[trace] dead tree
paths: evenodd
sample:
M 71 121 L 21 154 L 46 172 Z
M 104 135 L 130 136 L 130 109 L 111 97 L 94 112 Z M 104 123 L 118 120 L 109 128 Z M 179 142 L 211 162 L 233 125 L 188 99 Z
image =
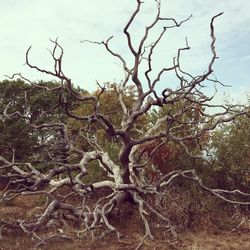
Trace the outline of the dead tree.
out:
M 127 62 L 122 55 L 114 51 L 110 45 L 111 37 L 104 41 L 98 42 L 87 40 L 82 41 L 102 46 L 117 60 L 122 64 L 125 76 L 120 87 L 119 102 L 123 112 L 121 123 L 116 127 L 107 116 L 99 112 L 99 98 L 105 92 L 105 88 L 100 86 L 99 96 L 84 95 L 74 89 L 71 79 L 63 73 L 63 59 L 64 51 L 57 40 L 52 41 L 53 47 L 51 54 L 55 66 L 52 71 L 33 65 L 29 58 L 31 47 L 26 51 L 26 64 L 32 69 L 56 78 L 61 83 L 56 89 L 60 89 L 59 103 L 69 117 L 87 123 L 89 128 L 98 123 L 110 139 L 116 138 L 122 146 L 116 164 L 110 157 L 100 146 L 97 140 L 90 134 L 85 139 L 93 150 L 86 151 L 81 150 L 75 146 L 74 138 L 70 132 L 67 123 L 59 122 L 55 123 L 37 124 L 24 114 L 17 112 L 9 112 L 7 105 L 3 115 L 5 119 L 16 116 L 26 120 L 28 125 L 38 130 L 42 129 L 59 131 L 62 135 L 62 143 L 66 145 L 70 155 L 77 156 L 80 160 L 74 164 L 67 161 L 56 164 L 52 169 L 45 173 L 38 170 L 29 162 L 25 163 L 17 162 L 13 154 L 12 162 L 0 156 L 1 167 L 0 165 L 1 175 L 8 179 L 9 183 L 1 194 L 0 201 L 5 202 L 13 199 L 18 196 L 35 195 L 45 195 L 47 199 L 46 207 L 40 215 L 32 219 L 20 220 L 13 222 L 0 218 L 1 232 L 6 228 L 13 229 L 19 229 L 39 240 L 39 244 L 50 238 L 41 239 L 38 232 L 43 227 L 54 221 L 61 219 L 58 212 L 65 213 L 65 218 L 70 218 L 79 222 L 81 226 L 75 231 L 79 237 L 85 233 L 89 232 L 93 235 L 94 230 L 102 230 L 102 235 L 107 232 L 115 232 L 120 237 L 119 229 L 110 224 L 109 217 L 115 207 L 128 200 L 136 204 L 145 229 L 145 237 L 154 238 L 146 214 L 151 213 L 158 217 L 175 236 L 174 225 L 146 200 L 146 196 L 163 196 L 171 184 L 178 178 L 183 178 L 195 182 L 202 188 L 223 200 L 233 204 L 250 205 L 247 199 L 250 195 L 237 190 L 229 190 L 213 189 L 205 186 L 194 170 L 174 170 L 160 177 L 153 183 L 144 182 L 140 170 L 146 166 L 151 159 L 146 160 L 139 156 L 139 148 L 146 143 L 156 140 L 160 140 L 162 144 L 176 143 L 183 149 L 189 157 L 200 159 L 209 163 L 209 157 L 204 157 L 204 150 L 199 144 L 199 140 L 207 133 L 217 128 L 221 123 L 228 122 L 239 116 L 250 112 L 243 106 L 229 106 L 213 104 L 213 96 L 206 96 L 203 92 L 203 88 L 208 84 L 222 84 L 213 75 L 213 66 L 217 57 L 215 46 L 216 39 L 214 27 L 215 20 L 223 14 L 214 15 L 210 21 L 211 59 L 207 68 L 203 74 L 194 76 L 184 70 L 181 66 L 181 54 L 190 49 L 186 39 L 184 48 L 179 48 L 171 66 L 160 69 L 156 76 L 152 78 L 153 64 L 152 59 L 156 48 L 169 29 L 177 28 L 189 21 L 190 17 L 180 22 L 173 18 L 162 17 L 160 0 L 155 0 L 157 13 L 152 23 L 145 27 L 145 31 L 137 46 L 134 45 L 133 38 L 134 34 L 130 34 L 130 28 L 141 11 L 142 1 L 136 0 L 136 7 L 123 29 L 132 61 L 132 66 Z M 170 106 L 178 102 L 183 106 L 179 111 L 174 113 L 170 112 L 160 118 L 145 131 L 135 138 L 133 134 L 139 119 L 153 108 L 161 109 L 166 106 Z M 106 170 L 107 179 L 89 184 L 83 183 L 82 178 L 88 174 L 87 166 L 93 161 L 97 162 L 101 168 Z M 189 111 L 199 113 L 198 119 L 188 125 L 198 125 L 198 130 L 183 136 L 176 132 L 186 128 L 186 124 L 182 119 Z M 68 101 L 69 96 L 77 101 L 81 106 L 91 102 L 93 112 L 85 116 L 78 115 L 72 111 Z M 179 86 L 173 90 L 167 85 L 161 93 L 157 92 L 157 87 L 164 75 L 174 71 Z M 85 201 L 87 196 L 99 189 L 108 189 L 109 193 L 101 197 L 92 210 Z M 125 88 L 129 85 L 134 85 L 136 90 L 136 97 L 132 108 L 128 108 L 123 100 Z M 156 25 L 163 25 L 161 31 L 155 41 L 148 44 L 148 37 Z M 194 155 L 185 144 L 189 140 L 193 140 L 200 148 L 200 152 Z M 69 186 L 72 192 L 60 200 L 55 194 L 65 186 Z M 78 206 L 74 206 L 66 201 L 71 196 L 76 196 L 83 202 Z M 69 235 L 61 231 L 57 236 L 68 239 Z M 31 84 L 37 85 L 20 74 L 15 74 Z M 220 112 L 211 114 L 209 108 L 214 108 Z M 49 91 L 55 91 L 47 87 L 36 86 Z M 10 184 L 16 184 L 13 188 L 9 188 Z M 239 199 L 234 199 L 235 194 Z

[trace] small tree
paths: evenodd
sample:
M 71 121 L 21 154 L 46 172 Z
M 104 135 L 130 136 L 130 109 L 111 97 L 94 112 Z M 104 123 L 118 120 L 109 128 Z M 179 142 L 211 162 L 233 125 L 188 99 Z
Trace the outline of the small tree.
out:
M 221 125 L 218 130 L 214 131 L 211 142 L 211 149 L 213 150 L 215 157 L 215 167 L 214 171 L 216 176 L 217 184 L 221 188 L 239 188 L 245 192 L 249 192 L 250 162 L 250 131 L 249 124 L 250 120 L 249 116 L 245 115 L 237 118 L 230 122 L 231 123 Z
M 196 76 L 192 75 L 181 68 L 181 54 L 190 48 L 187 41 L 183 48 L 179 48 L 171 66 L 160 69 L 156 76 L 152 77 L 153 65 L 152 60 L 155 50 L 168 30 L 179 27 L 191 18 L 179 22 L 175 19 L 162 17 L 160 1 L 156 0 L 157 13 L 152 23 L 145 27 L 145 31 L 136 47 L 132 39 L 136 34 L 130 34 L 130 28 L 141 11 L 142 1 L 137 0 L 135 9 L 125 26 L 123 30 L 131 56 L 132 66 L 121 55 L 111 49 L 110 42 L 113 37 L 101 42 L 83 41 L 103 46 L 113 57 L 121 62 L 125 75 L 122 83 L 117 90 L 117 97 L 121 119 L 113 119 L 103 112 L 101 98 L 105 95 L 106 87 L 99 84 L 100 88 L 96 95 L 79 92 L 74 89 L 71 79 L 63 73 L 63 56 L 64 52 L 57 40 L 53 41 L 53 48 L 51 54 L 54 61 L 54 67 L 52 71 L 33 65 L 29 58 L 31 47 L 26 51 L 26 63 L 30 68 L 54 77 L 60 81 L 58 98 L 60 106 L 71 120 L 75 120 L 86 124 L 84 128 L 80 127 L 84 139 L 88 146 L 84 149 L 79 147 L 75 139 L 75 134 L 71 132 L 70 123 L 62 121 L 38 123 L 20 112 L 10 112 L 7 105 L 3 113 L 6 120 L 16 116 L 24 120 L 35 130 L 45 130 L 60 131 L 62 135 L 61 139 L 67 147 L 69 158 L 67 162 L 54 162 L 52 168 L 44 174 L 38 170 L 29 162 L 22 163 L 13 157 L 11 161 L 1 156 L 2 168 L 7 169 L 10 183 L 17 184 L 14 189 L 5 189 L 1 196 L 1 201 L 9 201 L 20 195 L 29 195 L 42 194 L 47 196 L 46 209 L 36 218 L 12 222 L 1 219 L 0 222 L 3 227 L 18 228 L 40 240 L 36 232 L 51 220 L 60 220 L 62 216 L 80 222 L 80 229 L 77 233 L 97 230 L 97 233 L 110 231 L 116 233 L 120 237 L 119 231 L 111 224 L 108 217 L 117 206 L 121 205 L 127 200 L 137 205 L 138 210 L 145 227 L 145 237 L 154 238 L 146 215 L 150 212 L 160 219 L 175 236 L 174 225 L 157 208 L 147 202 L 147 197 L 163 196 L 171 184 L 178 178 L 183 178 L 195 182 L 202 188 L 227 202 L 234 204 L 249 204 L 246 198 L 250 195 L 237 190 L 212 189 L 204 185 L 194 169 L 185 170 L 181 168 L 163 174 L 153 183 L 148 183 L 144 181 L 142 170 L 146 167 L 157 148 L 163 145 L 177 145 L 190 159 L 200 159 L 210 165 L 210 157 L 206 153 L 201 143 L 205 136 L 221 124 L 232 120 L 239 116 L 248 113 L 249 109 L 239 105 L 235 106 L 216 105 L 211 102 L 213 97 L 206 96 L 203 92 L 203 87 L 207 84 L 221 84 L 212 76 L 214 63 L 216 59 L 214 22 L 222 13 L 213 17 L 210 23 L 211 49 L 211 59 L 204 73 Z M 106 140 L 119 145 L 119 153 L 114 161 L 107 153 L 95 133 L 98 126 L 98 131 L 102 130 Z M 91 183 L 84 183 L 84 177 L 88 175 L 88 169 L 94 161 L 106 174 L 105 179 Z M 164 74 L 174 73 L 179 85 L 175 89 L 165 88 L 159 94 L 157 87 Z M 144 127 L 140 126 L 141 119 L 154 109 L 159 110 L 163 109 L 169 110 Z M 96 190 L 109 189 L 109 193 L 101 192 L 102 196 L 91 209 L 85 202 L 86 197 L 90 191 L 96 198 Z M 140 151 L 143 146 L 155 141 L 159 141 L 159 145 L 155 145 L 149 158 L 140 157 Z M 149 36 L 155 26 L 164 23 L 161 31 L 153 42 L 148 43 Z M 82 114 L 76 111 L 76 107 L 72 107 L 70 99 L 75 99 L 79 107 L 90 106 L 88 114 Z M 62 199 L 55 195 L 55 191 L 59 192 L 63 186 L 69 186 L 72 192 Z M 135 92 L 132 103 L 126 102 L 128 86 L 134 86 Z M 76 206 L 67 201 L 73 194 L 83 201 Z M 55 89 L 45 86 L 38 86 L 49 93 Z M 211 114 L 210 108 L 220 109 L 218 113 Z M 189 150 L 189 142 L 192 141 L 194 150 Z M 195 119 L 187 119 L 191 114 L 196 114 Z M 26 180 L 33 183 L 28 186 L 24 184 Z M 69 237 L 62 232 L 58 237 Z M 179 109 L 172 109 L 178 103 Z M 30 85 L 36 85 L 30 81 Z

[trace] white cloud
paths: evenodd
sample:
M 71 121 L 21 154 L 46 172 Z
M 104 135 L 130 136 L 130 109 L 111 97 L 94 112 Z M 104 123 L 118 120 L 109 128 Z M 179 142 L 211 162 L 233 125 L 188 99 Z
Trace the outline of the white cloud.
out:
M 90 90 L 95 88 L 95 78 L 101 82 L 107 81 L 120 80 L 123 75 L 122 69 L 112 57 L 101 47 L 94 45 L 80 43 L 80 39 L 88 39 L 100 41 L 114 35 L 114 39 L 111 44 L 114 49 L 123 54 L 126 59 L 131 60 L 129 56 L 122 30 L 130 15 L 136 5 L 136 1 L 112 0 L 78 0 L 72 1 L 68 0 L 60 1 L 39 0 L 33 1 L 26 0 L 18 1 L 12 0 L 6 1 L 0 0 L 1 4 L 0 15 L 1 32 L 0 47 L 1 58 L 0 63 L 0 78 L 5 74 L 10 75 L 15 72 L 21 72 L 33 79 L 48 79 L 48 77 L 38 74 L 23 66 L 25 51 L 32 43 L 31 59 L 35 64 L 51 67 L 52 63 L 46 50 L 51 46 L 48 39 L 58 37 L 65 50 L 65 72 L 72 78 L 74 82 Z M 195 73 L 204 71 L 211 56 L 210 50 L 209 23 L 212 16 L 224 10 L 224 15 L 216 20 L 217 52 L 221 59 L 218 63 L 219 75 L 232 74 L 233 63 L 240 59 L 249 62 L 249 52 L 245 51 L 246 43 L 248 47 L 249 31 L 250 17 L 248 13 L 250 2 L 243 0 L 229 0 L 225 1 L 211 0 L 162 0 L 162 15 L 174 17 L 178 20 L 184 19 L 193 13 L 193 18 L 177 30 L 170 30 L 156 51 L 154 59 L 156 69 L 166 65 L 170 65 L 177 49 L 185 44 L 184 36 L 187 36 L 192 49 L 183 55 L 183 66 Z M 133 44 L 137 43 L 140 36 L 144 31 L 144 26 L 151 21 L 155 13 L 155 2 L 151 0 L 145 0 L 142 8 L 143 14 L 136 19 L 136 24 L 130 28 L 134 36 Z M 242 77 L 240 84 L 246 86 L 250 83 L 245 81 L 248 72 L 244 72 L 237 68 L 237 74 Z M 225 67 L 220 66 L 221 62 L 225 62 Z

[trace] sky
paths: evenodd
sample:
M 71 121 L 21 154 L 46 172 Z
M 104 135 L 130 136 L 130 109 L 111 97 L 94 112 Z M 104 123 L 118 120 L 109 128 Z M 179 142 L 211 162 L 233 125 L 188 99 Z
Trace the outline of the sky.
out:
M 96 80 L 101 83 L 108 82 L 120 82 L 123 78 L 123 71 L 120 63 L 109 54 L 102 46 L 86 43 L 80 43 L 81 40 L 87 39 L 95 41 L 103 41 L 113 35 L 110 47 L 122 55 L 130 63 L 132 58 L 127 47 L 126 39 L 122 31 L 131 14 L 136 6 L 136 0 L 17 0 L 0 0 L 0 80 L 6 79 L 5 75 L 11 75 L 15 73 L 21 73 L 32 81 L 39 80 L 53 80 L 52 78 L 30 69 L 25 64 L 25 52 L 31 44 L 30 62 L 45 69 L 52 69 L 53 62 L 48 51 L 53 46 L 49 40 L 57 38 L 64 49 L 63 71 L 77 85 L 92 92 L 97 88 Z M 178 48 L 185 46 L 185 37 L 187 37 L 191 50 L 184 53 L 181 59 L 182 68 L 193 74 L 200 74 L 204 72 L 211 57 L 210 44 L 209 24 L 212 17 L 221 12 L 225 13 L 215 21 L 216 45 L 216 50 L 219 58 L 214 65 L 214 75 L 222 82 L 233 87 L 220 88 L 217 97 L 221 100 L 230 98 L 238 102 L 246 102 L 246 93 L 250 94 L 250 51 L 249 47 L 250 41 L 250 1 L 242 0 L 162 0 L 162 17 L 172 17 L 179 21 L 183 20 L 192 14 L 194 16 L 179 28 L 169 30 L 156 51 L 153 58 L 154 75 L 161 67 L 170 66 Z M 144 0 L 141 13 L 136 19 L 130 30 L 132 35 L 132 42 L 136 46 L 145 28 L 153 19 L 156 13 L 155 0 Z M 171 82 L 173 78 L 166 76 L 160 84 L 159 90 Z M 151 39 L 155 37 L 165 23 L 163 21 L 153 31 Z

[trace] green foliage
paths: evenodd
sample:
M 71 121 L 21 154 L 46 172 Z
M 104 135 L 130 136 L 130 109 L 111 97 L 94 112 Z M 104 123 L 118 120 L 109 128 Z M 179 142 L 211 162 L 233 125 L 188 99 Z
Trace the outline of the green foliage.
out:
M 29 124 L 38 124 L 58 121 L 65 117 L 58 104 L 58 91 L 46 91 L 46 90 L 27 83 L 19 79 L 15 81 L 9 81 L 7 80 L 0 82 L 0 149 L 1 155 L 9 159 L 11 159 L 14 150 L 16 160 L 23 161 L 31 160 L 30 157 L 34 160 L 38 152 L 42 153 L 44 144 L 49 142 L 52 146 L 52 143 L 59 136 L 46 130 L 37 130 L 31 127 Z M 16 115 L 6 118 L 3 113 L 8 106 L 7 113 L 9 114 L 18 111 L 27 118 L 21 118 Z M 49 87 L 50 88 L 55 87 L 59 84 L 52 82 L 44 82 L 40 81 L 37 85 Z M 44 151 L 43 153 L 45 157 L 44 159 L 39 158 L 40 162 L 46 158 Z
M 158 118 L 167 116 L 166 122 L 161 125 L 156 132 L 165 131 L 171 127 L 171 134 L 179 138 L 196 135 L 200 130 L 199 124 L 202 120 L 201 113 L 201 108 L 198 104 L 194 104 L 189 101 L 183 102 L 177 101 L 158 110 L 153 110 L 149 116 L 149 120 L 152 127 L 155 124 Z M 151 158 L 151 161 L 156 169 L 160 170 L 161 173 L 167 173 L 173 170 L 180 169 L 184 170 L 185 169 L 195 168 L 199 174 L 200 172 L 201 162 L 198 160 L 190 157 L 182 146 L 178 142 L 164 138 L 151 141 L 141 146 L 140 152 L 143 153 L 146 158 Z M 191 154 L 199 154 L 201 147 L 205 146 L 208 141 L 208 134 L 202 134 L 196 139 L 187 139 L 183 141 L 184 144 L 188 149 Z M 153 171 L 149 169 L 148 172 Z M 150 154 L 154 151 L 153 155 Z M 159 145 L 163 146 L 158 147 Z
M 29 127 L 24 123 L 26 122 L 19 120 L 21 119 L 11 118 L 13 119 L 8 119 L 5 121 L 0 121 L 0 149 L 1 155 L 2 155 L 9 159 L 12 157 L 13 151 L 14 150 L 15 151 L 15 155 L 17 160 L 21 160 L 26 158 L 32 155 L 32 153 L 37 146 L 38 146 L 38 142 L 37 138 Z
M 87 136 L 94 138 L 97 143 L 111 158 L 114 162 L 119 163 L 118 159 L 121 145 L 117 138 L 110 138 L 100 124 L 91 124 L 91 131 L 87 120 L 83 121 L 67 118 L 58 102 L 58 90 L 48 91 L 26 83 L 21 80 L 11 81 L 6 80 L 0 83 L 0 151 L 3 156 L 10 160 L 14 150 L 16 159 L 20 161 L 31 160 L 37 168 L 46 170 L 52 166 L 54 162 L 61 161 L 69 154 L 62 143 L 62 135 L 60 131 L 38 130 L 32 129 L 27 123 L 39 123 L 67 121 L 71 134 L 77 143 L 77 147 L 86 150 L 93 150 L 93 146 L 88 141 Z M 227 124 L 223 125 L 212 134 L 209 150 L 213 152 L 216 162 L 213 172 L 201 162 L 188 157 L 182 147 L 176 143 L 170 141 L 158 149 L 153 158 L 153 164 L 163 172 L 168 172 L 174 169 L 196 168 L 199 174 L 203 176 L 207 185 L 225 188 L 243 187 L 245 190 L 249 184 L 250 146 L 249 116 L 242 116 Z M 164 116 L 177 114 L 179 110 L 187 110 L 180 116 L 175 118 L 174 128 L 171 132 L 179 137 L 199 132 L 199 124 L 194 123 L 200 119 L 199 106 L 187 108 L 190 104 L 177 102 L 160 110 L 152 110 L 146 115 L 139 119 L 132 133 L 134 140 L 140 136 L 138 130 L 142 132 L 154 125 L 157 119 Z M 120 126 L 123 113 L 119 98 L 120 88 L 115 84 L 107 84 L 106 89 L 101 95 L 99 89 L 92 94 L 98 97 L 100 103 L 97 112 L 105 115 L 116 128 Z M 77 115 L 87 115 L 93 113 L 93 103 L 89 102 L 85 103 L 71 101 L 69 97 L 72 112 Z M 123 100 L 129 110 L 135 104 L 135 90 L 129 86 L 123 93 Z M 199 150 L 200 145 L 205 146 L 210 138 L 206 135 L 199 140 L 199 145 L 194 141 L 185 141 L 185 144 L 192 154 Z M 103 173 L 99 169 L 96 162 L 92 162 L 90 167 L 88 180 L 101 180 Z M 20 119 L 16 116 L 6 119 L 2 113 L 8 104 L 8 113 L 17 111 L 29 117 L 29 119 Z M 163 141 L 156 140 L 145 145 L 141 150 L 150 152 Z M 53 82 L 39 82 L 38 85 L 53 88 L 58 84 Z M 83 95 L 89 95 L 85 90 Z M 45 151 L 45 146 L 50 149 Z M 178 125 L 178 119 L 182 125 Z
M 215 170 L 217 183 L 220 187 L 233 189 L 234 188 L 241 188 L 245 190 L 249 189 L 250 161 L 250 120 L 249 116 L 241 116 L 232 121 L 231 123 L 222 125 L 219 130 L 214 132 L 212 138 L 211 149 L 214 153 L 215 159 L 216 159 Z
M 73 119 L 69 119 L 68 124 L 70 127 L 71 133 L 75 136 L 77 147 L 86 150 L 92 149 L 91 145 L 87 141 L 87 134 L 92 136 L 102 148 L 106 152 L 108 153 L 111 158 L 114 162 L 118 163 L 118 156 L 121 146 L 120 142 L 115 138 L 110 138 L 106 132 L 100 124 L 91 124 L 91 129 L 88 125 L 88 121 L 81 121 Z M 109 121 L 117 128 L 120 126 L 123 114 L 122 108 L 118 97 L 119 95 L 119 90 L 118 85 L 114 84 L 107 84 L 104 92 L 101 95 L 99 89 L 91 94 L 99 98 L 99 104 L 97 112 L 106 116 Z M 123 94 L 123 101 L 130 110 L 134 104 L 135 96 L 135 92 L 133 88 L 127 87 Z M 93 113 L 93 103 L 89 102 L 90 103 L 84 103 L 84 105 L 79 105 L 73 112 L 74 114 L 82 116 L 88 115 Z M 138 132 L 136 132 L 136 129 L 143 129 L 143 127 L 147 125 L 147 120 L 145 117 L 141 117 L 136 128 L 131 135 L 135 138 L 138 136 Z M 84 92 L 85 96 L 89 93 Z M 88 133 L 85 133 L 87 129 Z
M 1 113 L 0 128 L 0 151 L 2 155 L 9 159 L 12 157 L 13 151 L 15 151 L 15 155 L 18 160 L 24 159 L 32 154 L 32 148 L 37 146 L 38 142 L 31 129 L 26 124 L 25 120 L 19 118 L 15 116 L 8 119 L 4 118 L 3 113 L 7 105 L 9 105 L 8 113 L 18 111 L 21 113 L 29 112 L 26 103 L 26 94 L 29 88 L 29 86 L 19 79 L 18 81 L 4 81 L 0 83 L 0 109 Z
M 103 169 L 100 169 L 100 167 L 97 161 L 93 161 L 88 164 L 88 169 L 87 167 L 88 173 L 88 175 L 84 176 L 82 179 L 83 183 L 87 184 L 91 184 L 95 182 L 106 180 L 107 180 L 107 178 Z

